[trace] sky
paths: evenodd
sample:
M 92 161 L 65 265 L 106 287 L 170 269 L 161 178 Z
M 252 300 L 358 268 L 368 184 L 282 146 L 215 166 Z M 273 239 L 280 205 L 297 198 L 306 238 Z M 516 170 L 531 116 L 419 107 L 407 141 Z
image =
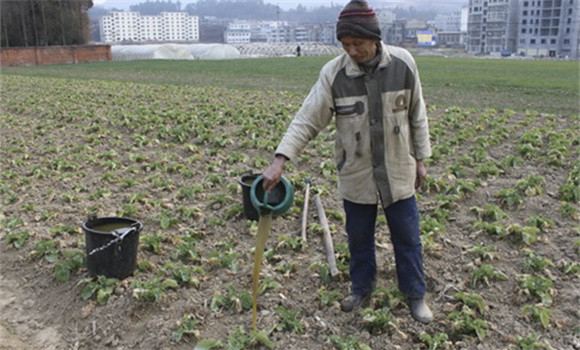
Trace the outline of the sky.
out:
M 380 7 L 413 6 L 416 8 L 421 8 L 425 6 L 431 7 L 442 6 L 448 7 L 450 6 L 460 8 L 462 4 L 467 4 L 469 0 L 444 0 L 440 1 L 434 0 L 374 0 L 376 1 L 370 0 L 369 2 L 374 9 Z M 350 1 L 348 0 L 320 0 L 322 1 L 314 0 L 264 0 L 265 3 L 269 3 L 280 6 L 284 10 L 292 9 L 296 8 L 299 4 L 309 8 L 313 7 L 337 5 L 343 6 Z M 107 8 L 114 8 L 112 7 L 128 10 L 130 5 L 138 4 L 147 0 L 93 0 L 94 5 L 103 6 Z M 180 0 L 183 6 L 196 1 L 192 0 Z M 173 0 L 171 1 L 175 2 L 178 0 Z

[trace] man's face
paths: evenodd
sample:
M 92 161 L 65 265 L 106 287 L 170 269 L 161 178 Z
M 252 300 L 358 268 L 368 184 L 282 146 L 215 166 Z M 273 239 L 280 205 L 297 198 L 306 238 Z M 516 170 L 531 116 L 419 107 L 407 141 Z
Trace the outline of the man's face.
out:
M 340 39 L 343 48 L 352 59 L 357 63 L 361 63 L 366 62 L 370 60 L 375 57 L 377 48 L 376 45 L 377 41 L 372 39 L 358 38 L 349 36 L 345 36 Z

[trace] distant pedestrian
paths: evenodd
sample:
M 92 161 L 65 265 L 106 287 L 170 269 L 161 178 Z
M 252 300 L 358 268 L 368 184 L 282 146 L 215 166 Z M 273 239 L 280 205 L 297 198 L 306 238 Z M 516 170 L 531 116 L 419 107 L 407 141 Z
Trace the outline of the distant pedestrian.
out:
M 265 190 L 272 190 L 281 179 L 284 162 L 294 160 L 309 142 L 334 119 L 336 127 L 335 158 L 339 180 L 338 184 L 346 215 L 346 228 L 351 259 L 349 268 L 352 294 L 341 302 L 342 311 L 349 312 L 368 302 L 376 284 L 377 267 L 375 253 L 375 225 L 379 200 L 386 216 L 394 249 L 399 289 L 407 298 L 413 317 L 420 322 L 431 323 L 433 316 L 424 299 L 426 291 L 419 226 L 419 215 L 414 193 L 424 182 L 426 170 L 423 160 L 431 155 L 426 109 L 416 64 L 409 52 L 402 48 L 387 45 L 381 42 L 381 30 L 375 13 L 364 0 L 352 0 L 341 11 L 336 28 L 336 35 L 346 53 L 330 61 L 322 68 L 319 78 L 289 127 L 275 152 L 275 159 L 263 173 Z
M 299 57 L 301 56 L 301 48 L 299 44 L 296 49 L 296 56 Z

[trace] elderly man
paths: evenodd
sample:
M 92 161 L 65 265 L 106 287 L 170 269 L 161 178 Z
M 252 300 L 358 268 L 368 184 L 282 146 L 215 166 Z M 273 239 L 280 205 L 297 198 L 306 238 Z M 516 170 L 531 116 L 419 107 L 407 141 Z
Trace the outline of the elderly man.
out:
M 381 42 L 381 33 L 376 14 L 365 1 L 352 0 L 341 12 L 336 27 L 336 35 L 346 53 L 327 63 L 321 70 L 319 78 L 290 125 L 275 153 L 275 159 L 264 173 L 264 188 L 271 191 L 281 179 L 284 162 L 297 158 L 303 147 L 334 119 L 336 127 L 335 158 L 339 180 L 339 192 L 344 202 L 349 249 L 351 257 L 349 270 L 352 294 L 341 302 L 341 308 L 346 312 L 354 310 L 367 302 L 376 284 L 375 226 L 379 201 L 386 216 L 394 249 L 399 289 L 407 298 L 413 317 L 420 322 L 431 323 L 433 316 L 424 298 L 426 292 L 419 226 L 419 216 L 414 194 L 424 181 L 426 170 L 423 160 L 431 155 L 427 117 L 417 67 L 411 55 L 404 49 L 387 45 Z

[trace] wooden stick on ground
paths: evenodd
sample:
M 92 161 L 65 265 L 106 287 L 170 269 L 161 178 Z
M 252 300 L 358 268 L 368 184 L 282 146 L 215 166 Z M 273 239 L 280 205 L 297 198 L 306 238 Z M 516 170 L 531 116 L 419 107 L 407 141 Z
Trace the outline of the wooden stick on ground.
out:
M 304 202 L 302 218 L 302 228 L 301 235 L 303 242 L 306 242 L 307 240 L 306 232 L 307 224 L 308 207 L 309 203 L 309 195 L 311 182 L 308 178 L 306 179 L 305 180 L 306 184 L 306 188 Z
M 322 202 L 319 195 L 317 193 L 314 198 L 315 198 L 316 205 L 318 210 L 318 214 L 320 222 L 323 227 L 323 239 L 327 257 L 327 261 L 329 265 L 330 269 L 331 276 L 335 276 L 339 274 L 336 264 L 334 249 L 327 218 L 324 210 Z

